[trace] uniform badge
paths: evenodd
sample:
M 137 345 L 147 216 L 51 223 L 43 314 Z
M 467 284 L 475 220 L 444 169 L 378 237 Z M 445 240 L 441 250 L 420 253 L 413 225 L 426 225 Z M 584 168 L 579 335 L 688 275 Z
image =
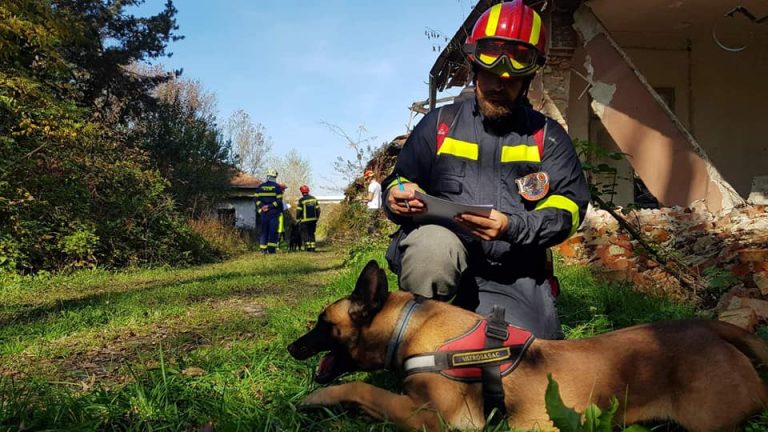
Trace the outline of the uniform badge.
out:
M 550 186 L 548 173 L 541 171 L 540 172 L 536 172 L 517 179 L 515 181 L 517 185 L 519 194 L 525 199 L 529 201 L 536 201 L 546 196 L 549 191 Z

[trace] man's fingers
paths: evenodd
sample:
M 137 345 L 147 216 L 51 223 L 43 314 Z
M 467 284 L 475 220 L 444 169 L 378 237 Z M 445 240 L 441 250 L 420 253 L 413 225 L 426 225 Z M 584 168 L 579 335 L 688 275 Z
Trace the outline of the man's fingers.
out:
M 487 218 L 466 213 L 465 213 L 458 216 L 461 220 L 471 224 L 475 226 L 484 228 L 488 227 L 492 227 L 494 222 L 492 219 Z
M 394 188 L 390 190 L 390 195 L 394 198 L 398 200 L 411 199 L 413 199 L 415 193 L 411 190 L 401 190 Z

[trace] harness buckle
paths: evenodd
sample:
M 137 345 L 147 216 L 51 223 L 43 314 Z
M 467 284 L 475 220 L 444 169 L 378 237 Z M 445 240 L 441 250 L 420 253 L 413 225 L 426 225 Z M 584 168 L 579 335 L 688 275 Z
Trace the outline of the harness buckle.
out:
M 493 305 L 491 312 L 487 320 L 486 331 L 486 336 L 502 341 L 506 341 L 509 336 L 508 326 L 504 318 L 505 316 L 505 308 L 498 305 Z

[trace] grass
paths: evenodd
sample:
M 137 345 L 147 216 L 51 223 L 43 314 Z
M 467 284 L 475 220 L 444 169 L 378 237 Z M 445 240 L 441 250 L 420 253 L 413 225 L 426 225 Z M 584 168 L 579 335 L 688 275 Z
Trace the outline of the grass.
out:
M 296 409 L 297 403 L 316 386 L 311 379 L 317 359 L 299 363 L 290 357 L 284 347 L 310 327 L 323 305 L 351 292 L 360 269 L 371 257 L 383 264 L 383 246 L 365 245 L 346 252 L 323 247 L 318 254 L 299 253 L 268 256 L 249 254 L 223 263 L 183 269 L 163 268 L 122 272 L 82 271 L 66 276 L 44 276 L 4 280 L 0 296 L 0 431 L 54 430 L 105 431 L 319 431 L 396 430 L 393 426 L 337 411 L 303 412 Z M 559 302 L 568 338 L 583 337 L 644 321 L 694 316 L 695 311 L 690 307 L 635 293 L 623 286 L 599 284 L 585 268 L 561 267 L 559 272 L 564 290 Z M 393 375 L 382 372 L 349 376 L 393 389 L 398 387 Z M 757 421 L 749 425 L 756 431 L 768 430 Z

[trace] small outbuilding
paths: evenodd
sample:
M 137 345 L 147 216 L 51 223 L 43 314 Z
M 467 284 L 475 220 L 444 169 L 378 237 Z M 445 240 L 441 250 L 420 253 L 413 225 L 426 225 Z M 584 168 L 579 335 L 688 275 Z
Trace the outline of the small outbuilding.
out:
M 232 178 L 230 182 L 231 188 L 227 195 L 220 200 L 216 207 L 216 215 L 220 221 L 227 225 L 235 227 L 242 230 L 255 232 L 257 229 L 257 219 L 255 201 L 254 195 L 257 188 L 263 181 L 243 172 L 237 172 Z

